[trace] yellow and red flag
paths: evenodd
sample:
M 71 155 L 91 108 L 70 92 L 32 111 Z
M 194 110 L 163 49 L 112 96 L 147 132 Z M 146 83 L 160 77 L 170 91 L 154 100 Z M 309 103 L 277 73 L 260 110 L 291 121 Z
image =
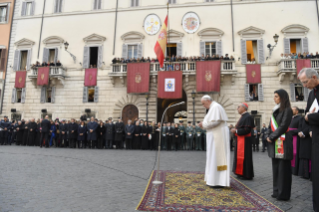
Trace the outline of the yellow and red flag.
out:
M 164 65 L 164 59 L 166 50 L 167 40 L 167 29 L 168 17 L 167 15 L 164 23 L 159 34 L 159 35 L 158 39 L 154 48 L 155 53 L 157 56 L 158 61 L 159 61 L 161 69 Z

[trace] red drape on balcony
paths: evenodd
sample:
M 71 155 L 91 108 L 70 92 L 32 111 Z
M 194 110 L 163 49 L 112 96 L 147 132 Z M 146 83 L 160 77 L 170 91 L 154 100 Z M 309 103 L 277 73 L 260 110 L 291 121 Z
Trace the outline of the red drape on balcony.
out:
M 246 79 L 248 84 L 257 84 L 261 83 L 261 65 L 259 64 L 247 64 L 246 67 Z
M 127 68 L 127 93 L 148 93 L 149 91 L 150 71 L 150 63 L 128 63 Z
M 15 83 L 15 88 L 23 88 L 25 87 L 26 75 L 26 71 L 18 71 L 16 72 Z
M 311 63 L 310 59 L 297 59 L 296 61 L 296 65 L 297 75 L 298 77 L 299 72 L 304 68 L 309 68 L 311 67 Z
M 159 72 L 158 73 L 158 98 L 165 99 L 178 99 L 182 98 L 182 71 L 161 71 Z
M 92 86 L 96 86 L 97 84 L 97 68 L 92 68 L 90 69 L 86 69 L 85 72 L 85 77 L 84 86 L 88 86 L 88 87 Z
M 196 84 L 197 84 L 196 88 L 197 92 L 220 92 L 220 86 L 221 66 L 221 61 L 200 61 L 196 62 Z
M 38 68 L 37 84 L 37 85 L 41 86 L 50 84 L 49 83 L 49 79 L 50 67 L 40 67 L 42 68 Z

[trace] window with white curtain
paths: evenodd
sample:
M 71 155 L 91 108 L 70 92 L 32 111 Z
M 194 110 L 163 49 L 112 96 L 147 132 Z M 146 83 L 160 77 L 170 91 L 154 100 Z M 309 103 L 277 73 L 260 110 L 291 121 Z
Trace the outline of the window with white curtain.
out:
M 176 4 L 176 0 L 169 0 L 169 4 Z
M 27 16 L 31 15 L 32 7 L 32 2 L 27 2 L 26 5 L 26 14 Z
M 6 22 L 7 12 L 7 6 L 1 6 L 0 9 L 0 23 Z
M 216 55 L 216 43 L 214 42 L 206 42 L 205 45 L 205 54 L 204 56 L 208 55 L 212 57 L 214 55 Z
M 138 55 L 138 46 L 136 45 L 129 45 L 128 48 L 128 57 L 126 58 L 131 59 L 135 58 L 136 59 Z
M 131 7 L 135 7 L 139 6 L 139 0 L 131 0 Z

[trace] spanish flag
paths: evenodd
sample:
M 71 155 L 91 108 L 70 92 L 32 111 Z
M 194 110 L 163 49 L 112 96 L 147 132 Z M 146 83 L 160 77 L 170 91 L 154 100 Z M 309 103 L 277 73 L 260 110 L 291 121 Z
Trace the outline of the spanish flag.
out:
M 164 59 L 166 50 L 167 40 L 167 29 L 168 17 L 167 15 L 164 23 L 159 34 L 159 35 L 158 39 L 154 48 L 155 53 L 160 64 L 160 67 L 163 68 L 164 64 Z

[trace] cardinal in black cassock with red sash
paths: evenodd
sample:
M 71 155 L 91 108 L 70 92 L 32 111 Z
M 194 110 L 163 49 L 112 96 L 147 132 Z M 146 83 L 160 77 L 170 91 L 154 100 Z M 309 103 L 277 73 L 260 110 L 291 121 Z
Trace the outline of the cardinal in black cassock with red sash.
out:
M 306 122 L 304 118 L 303 117 L 300 121 L 298 131 L 299 131 L 298 135 L 300 138 L 299 158 L 299 170 L 298 175 L 304 178 L 308 179 L 312 176 L 310 176 L 311 170 L 311 154 L 312 138 L 311 138 L 309 133 L 310 127 Z
M 253 138 L 251 135 L 251 130 L 255 127 L 253 117 L 247 112 L 248 108 L 247 103 L 242 103 L 237 108 L 238 112 L 241 116 L 234 129 L 231 130 L 232 133 L 235 133 L 237 140 L 235 147 L 234 154 L 233 171 L 237 176 L 242 177 L 248 179 L 252 179 L 254 176 L 253 164 L 252 153 L 252 144 Z
M 306 115 L 305 117 L 306 123 L 310 125 L 310 130 L 312 133 L 312 150 L 311 167 L 311 171 L 313 186 L 313 208 L 315 212 L 319 212 L 319 117 L 318 108 L 315 108 L 310 111 L 311 106 L 315 102 L 319 102 L 319 76 L 316 70 L 311 68 L 305 68 L 300 71 L 298 76 L 304 87 L 309 89 L 313 89 L 309 94 L 307 103 L 307 107 L 305 111 Z
M 300 143 L 300 139 L 298 135 L 298 130 L 299 124 L 302 118 L 299 114 L 298 116 L 299 110 L 297 107 L 292 107 L 293 116 L 291 122 L 289 126 L 289 132 L 290 132 L 292 136 L 289 138 L 292 139 L 293 149 L 293 160 L 291 160 L 292 174 L 294 175 L 298 175 L 299 167 L 299 155 Z

